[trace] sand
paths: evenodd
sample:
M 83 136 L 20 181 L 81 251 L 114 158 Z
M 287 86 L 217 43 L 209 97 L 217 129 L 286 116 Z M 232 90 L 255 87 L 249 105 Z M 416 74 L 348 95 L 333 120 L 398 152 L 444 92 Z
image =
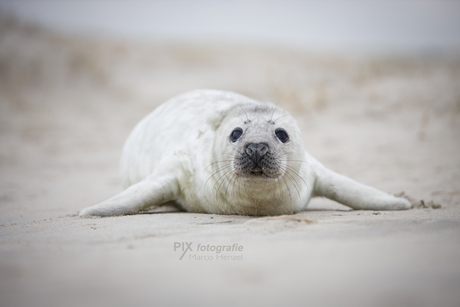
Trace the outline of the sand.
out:
M 315 53 L 272 46 L 152 43 L 77 37 L 55 33 L 20 24 L 2 15 L 0 19 L 0 306 L 7 306 L 217 306 L 307 306 L 460 306 L 460 54 L 353 55 Z M 97 203 L 121 191 L 118 166 L 122 144 L 136 123 L 169 97 L 197 88 L 211 88 L 234 91 L 264 101 L 272 101 L 292 112 L 303 132 L 308 151 L 331 169 L 393 194 L 403 192 L 426 206 L 402 212 L 351 211 L 346 207 L 324 199 L 313 199 L 307 211 L 291 216 L 264 218 L 199 214 L 173 211 L 105 218 L 79 218 L 78 210 Z M 182 250 L 186 241 L 193 250 Z M 199 244 L 207 250 L 197 250 Z

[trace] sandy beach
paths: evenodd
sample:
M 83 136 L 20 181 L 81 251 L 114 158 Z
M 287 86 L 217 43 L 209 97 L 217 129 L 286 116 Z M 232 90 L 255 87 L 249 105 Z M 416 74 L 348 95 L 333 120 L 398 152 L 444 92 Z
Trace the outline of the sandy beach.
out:
M 24 25 L 2 15 L 0 21 L 0 306 L 276 306 L 460 306 L 460 55 L 446 53 L 366 56 L 317 53 L 265 45 L 159 44 L 70 36 Z M 79 210 L 99 202 L 121 191 L 118 167 L 122 145 L 135 124 L 164 101 L 174 96 L 199 87 L 233 91 L 258 100 L 277 103 L 292 113 L 302 131 L 307 150 L 326 166 L 356 180 L 394 194 L 403 192 L 414 199 L 418 207 L 407 211 L 355 211 L 326 199 L 312 199 L 308 210 L 295 215 L 265 218 L 187 213 L 172 210 L 135 215 L 105 218 L 81 218 L 77 216 Z

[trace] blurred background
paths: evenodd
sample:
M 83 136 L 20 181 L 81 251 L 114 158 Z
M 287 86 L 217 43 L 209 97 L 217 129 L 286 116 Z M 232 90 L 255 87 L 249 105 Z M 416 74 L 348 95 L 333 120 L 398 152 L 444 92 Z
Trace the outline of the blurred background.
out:
M 349 127 L 382 118 L 400 118 L 419 142 L 425 140 L 436 119 L 454 129 L 458 123 L 459 96 L 460 1 L 273 1 L 209 1 L 205 0 L 189 1 L 104 1 L 10 1 L 0 0 L 0 95 L 3 130 L 12 142 L 22 139 L 11 137 L 16 133 L 27 136 L 30 142 L 43 143 L 49 128 L 55 133 L 73 133 L 72 142 L 78 143 L 78 133 L 87 146 L 90 141 L 84 133 L 94 134 L 95 124 L 103 137 L 90 146 L 100 146 L 105 142 L 116 154 L 130 130 L 139 120 L 163 101 L 180 93 L 198 88 L 212 88 L 235 91 L 260 100 L 275 102 L 294 113 L 304 131 L 325 131 L 327 137 L 317 133 L 304 133 L 308 150 L 329 160 L 321 150 L 334 143 L 334 149 L 343 151 L 352 146 L 336 129 L 335 123 Z M 52 141 L 55 149 L 71 145 L 68 138 Z M 349 122 L 353 116 L 359 116 L 360 120 Z M 362 163 L 352 169 L 366 168 Z M 113 166 L 118 157 L 114 153 Z M 23 127 L 20 118 L 25 118 Z
M 132 40 L 177 42 L 264 43 L 324 51 L 384 52 L 393 51 L 418 51 L 426 52 L 456 50 L 460 47 L 460 2 L 444 0 L 436 1 L 425 0 L 389 1 L 376 0 L 370 1 L 303 1 L 295 0 L 279 1 L 275 0 L 219 1 L 203 0 L 187 1 L 183 0 L 125 1 L 116 0 L 78 1 L 29 0 L 13 1 L 1 0 L 0 6 L 4 11 L 14 13 L 22 20 L 36 23 L 56 31 L 83 35 L 116 37 Z
M 236 302 L 294 305 L 305 301 L 317 306 L 458 306 L 459 262 L 460 158 L 460 1 L 294 1 L 205 1 L 88 1 L 0 0 L 0 306 L 115 306 L 157 304 L 202 304 L 204 296 L 214 305 L 226 306 Z M 424 209 L 401 212 L 347 212 L 348 208 L 324 199 L 312 199 L 309 211 L 299 214 L 301 218 L 313 219 L 317 223 L 189 214 L 136 215 L 103 219 L 81 219 L 75 215 L 81 209 L 106 199 L 121 191 L 118 166 L 122 145 L 135 124 L 161 103 L 174 96 L 200 87 L 234 91 L 262 101 L 271 101 L 290 111 L 302 130 L 307 150 L 329 168 L 359 181 L 391 193 L 403 192 L 428 204 L 431 200 L 443 206 L 441 210 Z M 244 244 L 244 262 L 235 263 L 205 263 L 179 262 L 171 247 L 175 241 Z
M 227 1 L 195 0 L 113 1 L 106 0 L 88 1 L 50 1 L 36 0 L 7 1 L 1 0 L 0 4 L 4 11 L 15 13 L 22 20 L 31 21 L 55 30 L 70 33 L 153 41 L 264 43 L 324 51 L 384 52 L 393 51 L 419 51 L 426 52 L 456 50 L 460 47 L 460 2 L 444 0 L 438 1 L 411 0 L 403 1 L 385 1 L 381 0 L 363 1 L 303 1 L 295 0 L 277 1 L 245 0 Z

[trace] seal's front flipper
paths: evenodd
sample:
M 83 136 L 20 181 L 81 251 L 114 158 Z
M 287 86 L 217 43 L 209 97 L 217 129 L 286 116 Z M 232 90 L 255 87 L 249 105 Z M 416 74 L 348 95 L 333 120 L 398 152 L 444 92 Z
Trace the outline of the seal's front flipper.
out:
M 357 182 L 349 178 L 336 173 L 319 164 L 316 170 L 315 196 L 323 196 L 336 201 L 351 208 L 361 210 L 403 210 L 411 208 L 411 204 L 407 199 L 394 196 L 376 189 Z
M 175 175 L 157 174 L 154 172 L 153 174 L 140 182 L 131 186 L 124 191 L 103 202 L 91 207 L 82 210 L 79 214 L 81 216 L 112 216 L 138 212 L 153 206 L 158 206 L 168 201 L 175 200 L 179 192 L 178 184 Z

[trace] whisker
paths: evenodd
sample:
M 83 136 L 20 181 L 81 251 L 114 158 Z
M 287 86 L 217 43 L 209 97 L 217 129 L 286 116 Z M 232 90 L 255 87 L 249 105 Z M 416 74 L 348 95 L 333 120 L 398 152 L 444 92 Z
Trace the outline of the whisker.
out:
M 286 114 L 286 115 L 280 117 L 274 120 L 274 122 L 278 121 L 280 119 L 285 117 L 290 116 L 290 114 Z
M 232 192 L 233 200 L 235 200 L 238 198 L 235 198 L 235 183 L 237 182 L 238 178 L 237 174 L 234 173 L 234 180 L 232 182 Z
M 234 194 L 233 183 L 234 178 L 236 178 L 236 174 L 234 173 L 233 173 L 228 176 L 227 175 L 225 182 L 226 180 L 226 190 L 225 195 L 226 199 L 228 199 L 228 195 L 229 191 L 228 190 L 230 186 L 232 187 L 232 191 L 231 191 L 233 194 L 231 195 L 235 195 Z
M 281 162 L 297 162 L 310 164 L 309 162 L 301 160 L 281 160 Z
M 230 169 L 228 170 L 226 170 L 223 175 L 221 175 L 215 183 L 213 189 L 214 190 L 216 186 L 217 185 L 218 185 L 221 180 L 228 174 L 233 170 Z
M 234 160 L 220 160 L 222 161 L 217 161 L 210 164 L 205 168 L 205 170 L 211 166 L 218 163 L 231 162 Z
M 286 181 L 285 177 L 284 176 L 282 177 L 286 187 L 289 193 L 290 200 L 292 203 L 292 197 L 291 192 L 289 186 Z
M 210 176 L 208 178 L 203 186 L 203 190 L 204 190 L 206 186 L 210 179 L 220 172 L 224 170 L 227 171 L 225 172 L 231 171 L 231 167 L 229 166 L 225 167 L 224 167 L 220 169 L 216 172 Z M 222 175 L 214 184 L 212 191 L 213 190 L 214 190 L 216 185 L 222 177 Z
M 281 189 L 280 182 L 281 182 L 278 178 L 277 182 L 277 186 L 276 187 L 279 193 L 278 199 L 281 199 Z M 277 190 L 276 192 L 275 190 L 275 196 L 276 194 Z
M 238 104 L 238 106 L 242 109 L 245 114 L 248 121 L 250 121 L 250 120 L 246 112 L 242 106 Z
M 272 119 L 277 107 L 281 100 L 281 98 L 279 98 L 278 101 L 273 108 L 273 111 L 271 116 L 269 120 L 270 121 L 272 121 Z
M 230 116 L 238 118 L 242 120 L 243 122 L 244 120 L 244 119 L 238 116 L 232 115 L 230 115 Z
M 217 201 L 217 197 L 221 187 L 226 180 L 227 180 L 228 176 L 229 176 L 233 175 L 231 174 L 232 170 L 227 171 L 221 178 L 224 177 L 221 183 L 220 183 L 216 192 L 216 199 Z M 217 182 L 216 183 L 217 185 Z
M 231 181 L 233 178 L 234 174 L 231 174 L 229 175 L 230 177 L 227 176 L 224 182 L 226 182 L 225 187 L 225 198 L 228 199 L 228 192 L 229 186 L 231 182 Z
M 301 198 L 299 189 L 298 188 L 296 184 L 297 183 L 293 177 L 291 176 L 289 172 L 285 172 L 285 174 L 288 178 L 293 184 L 298 193 L 299 197 L 300 198 Z
M 211 178 L 215 175 L 221 171 L 225 169 L 231 168 L 231 167 L 230 163 L 229 165 L 226 165 L 219 169 L 209 177 L 205 183 L 205 187 L 206 185 L 210 178 Z
M 291 172 L 292 173 L 301 179 L 304 183 L 307 189 L 308 189 L 308 185 L 304 179 L 291 167 L 285 166 L 286 168 L 286 170 L 290 170 Z

